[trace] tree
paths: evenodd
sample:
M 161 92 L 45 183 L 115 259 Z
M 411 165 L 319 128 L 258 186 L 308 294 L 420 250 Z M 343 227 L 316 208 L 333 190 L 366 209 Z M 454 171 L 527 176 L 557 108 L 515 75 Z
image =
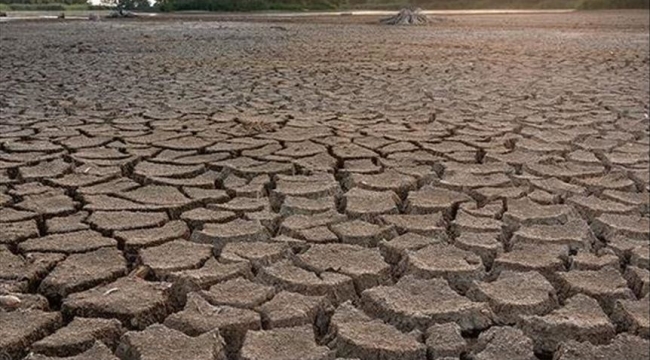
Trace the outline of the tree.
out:
M 113 7 L 115 7 L 117 11 L 121 13 L 125 10 L 147 10 L 151 8 L 151 5 L 148 0 L 101 0 L 102 5 Z

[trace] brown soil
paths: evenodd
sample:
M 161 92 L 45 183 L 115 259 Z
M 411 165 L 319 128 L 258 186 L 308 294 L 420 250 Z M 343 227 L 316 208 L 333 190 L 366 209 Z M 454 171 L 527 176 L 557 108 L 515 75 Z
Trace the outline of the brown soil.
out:
M 333 16 L 163 15 L 154 18 L 92 21 L 29 21 L 0 23 L 0 359 L 165 359 L 364 359 L 647 359 L 650 297 L 649 101 L 649 13 L 641 11 L 546 14 L 441 16 L 420 27 L 381 26 L 373 16 Z

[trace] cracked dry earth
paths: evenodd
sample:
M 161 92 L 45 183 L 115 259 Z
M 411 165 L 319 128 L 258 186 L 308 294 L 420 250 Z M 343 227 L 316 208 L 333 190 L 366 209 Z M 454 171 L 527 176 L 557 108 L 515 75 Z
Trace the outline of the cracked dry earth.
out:
M 384 360 L 466 359 L 483 360 L 648 360 L 650 268 L 649 251 L 648 12 L 598 12 L 555 15 L 456 16 L 423 28 L 382 27 L 347 18 L 279 23 L 206 21 L 189 18 L 115 22 L 29 22 L 0 24 L 0 359 L 149 360 L 308 360 L 341 359 Z

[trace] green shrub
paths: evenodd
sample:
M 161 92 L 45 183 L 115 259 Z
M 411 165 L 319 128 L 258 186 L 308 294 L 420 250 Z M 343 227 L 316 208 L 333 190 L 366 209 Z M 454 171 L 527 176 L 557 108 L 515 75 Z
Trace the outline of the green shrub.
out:
M 411 5 L 407 0 L 391 0 L 383 1 L 371 1 L 365 2 L 361 1 L 357 1 L 353 3 L 347 4 L 342 8 L 352 10 L 398 10 Z
M 477 9 L 571 9 L 575 8 L 580 0 L 408 0 L 407 2 L 411 5 L 425 9 L 448 10 Z
M 114 8 L 109 6 L 103 5 L 99 5 L 87 4 L 87 10 L 97 11 L 104 10 L 110 10 Z
M 8 4 L 10 10 L 15 11 L 65 11 L 67 6 L 63 4 L 51 3 L 48 4 Z
M 88 4 L 87 0 L 0 0 L 0 3 L 9 4 L 31 4 L 35 5 L 48 4 L 56 4 L 71 5 L 73 4 L 86 5 Z
M 341 0 L 162 0 L 157 4 L 161 11 L 167 12 L 172 11 L 187 11 L 191 10 L 210 11 L 236 11 L 240 12 L 255 11 L 277 10 L 288 11 L 315 10 L 328 10 L 337 9 Z
M 73 4 L 71 5 L 66 5 L 64 6 L 66 11 L 82 11 L 89 10 L 89 4 Z
M 335 10 L 340 8 L 340 4 L 338 2 L 322 0 L 323 1 L 312 1 L 307 4 L 306 9 L 311 10 L 319 10 L 323 11 L 328 10 Z
M 646 9 L 650 8 L 650 0 L 582 0 L 578 6 L 578 9 L 588 10 L 603 9 Z
M 169 0 L 161 3 L 160 6 L 161 11 L 183 11 L 192 10 L 215 11 L 252 11 L 269 10 L 269 3 L 265 0 Z
M 304 11 L 305 9 L 303 5 L 298 3 L 281 3 L 273 2 L 269 4 L 269 10 L 280 11 Z

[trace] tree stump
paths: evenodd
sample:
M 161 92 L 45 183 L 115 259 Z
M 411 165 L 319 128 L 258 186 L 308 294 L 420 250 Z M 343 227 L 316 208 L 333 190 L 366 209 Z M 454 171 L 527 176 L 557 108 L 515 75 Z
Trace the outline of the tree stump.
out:
M 400 10 L 399 13 L 393 16 L 379 20 L 382 24 L 391 25 L 425 25 L 429 23 L 427 16 L 421 13 L 421 9 L 410 9 L 406 8 Z

